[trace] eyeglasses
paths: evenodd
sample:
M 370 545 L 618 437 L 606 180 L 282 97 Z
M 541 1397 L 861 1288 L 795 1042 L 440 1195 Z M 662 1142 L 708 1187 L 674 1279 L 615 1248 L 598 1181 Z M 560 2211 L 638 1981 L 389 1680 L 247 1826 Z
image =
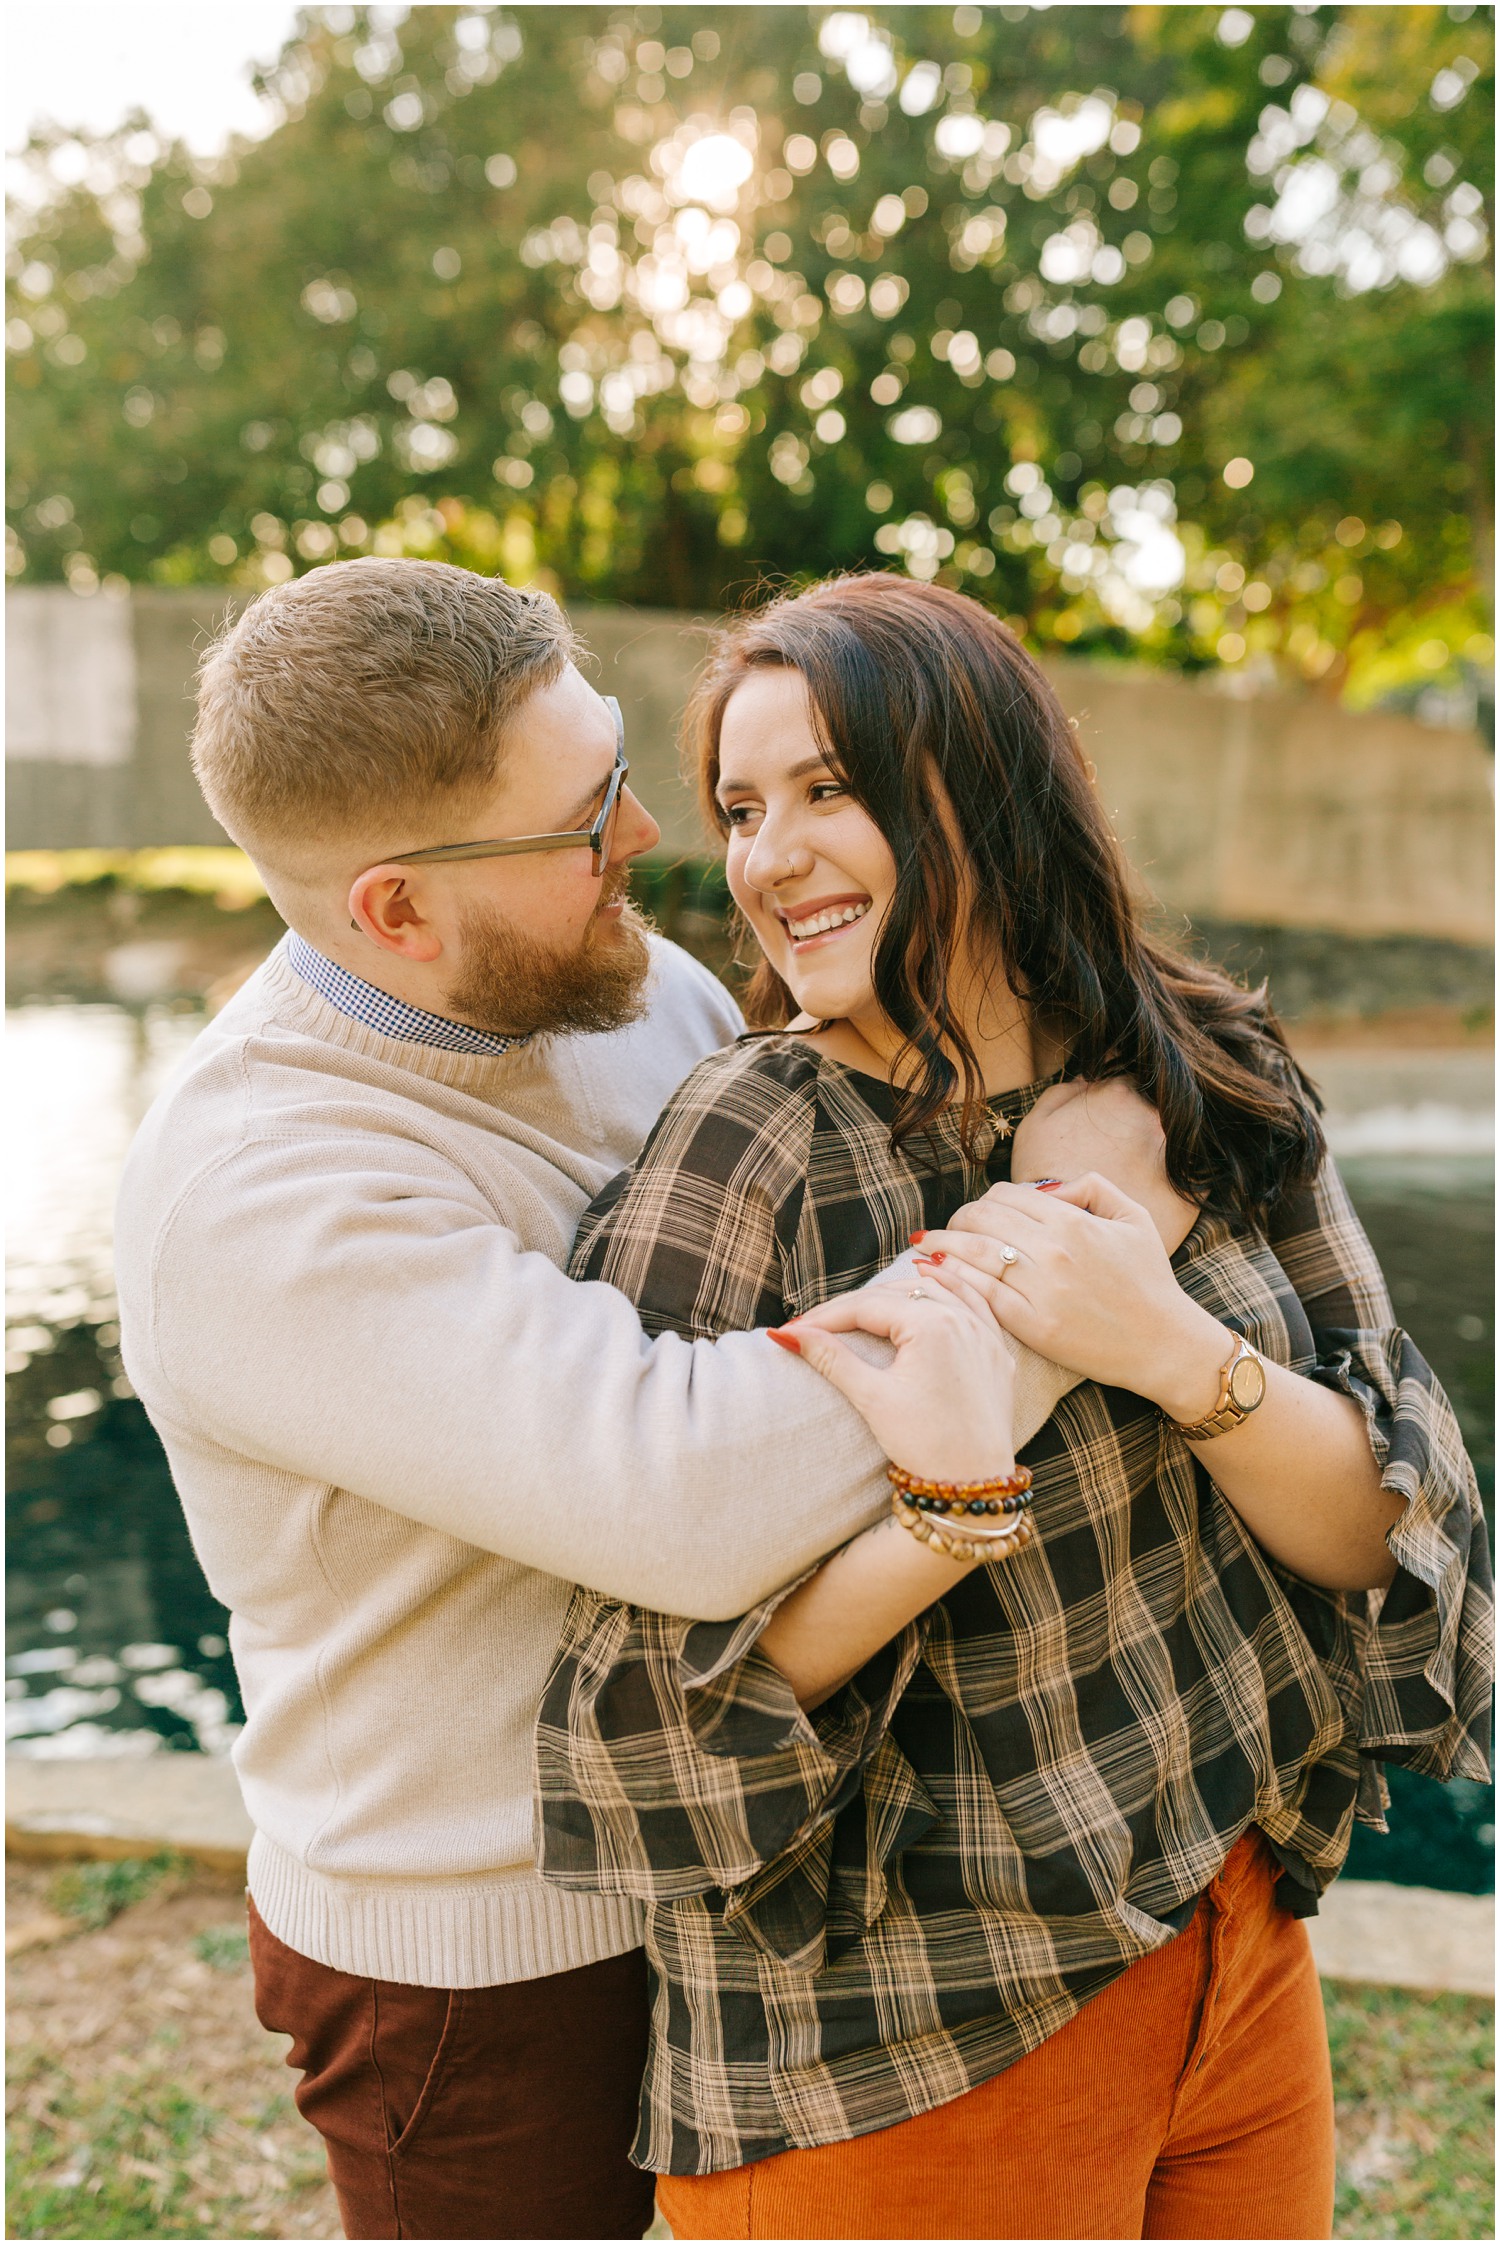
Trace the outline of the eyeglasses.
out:
M 565 832 L 429 847 L 388 858 L 382 862 L 401 864 L 438 863 L 585 846 L 593 852 L 593 873 L 600 878 L 609 859 L 621 794 L 630 769 L 625 756 L 623 715 L 615 697 L 603 697 L 614 719 L 616 734 L 616 759 L 598 812 L 589 827 Z

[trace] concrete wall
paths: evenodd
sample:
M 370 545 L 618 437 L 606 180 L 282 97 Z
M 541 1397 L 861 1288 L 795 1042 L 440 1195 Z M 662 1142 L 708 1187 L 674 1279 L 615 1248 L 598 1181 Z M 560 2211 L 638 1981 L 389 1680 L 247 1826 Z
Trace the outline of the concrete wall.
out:
M 1494 759 L 1477 733 L 1424 726 L 1405 716 L 1380 712 L 1351 714 L 1305 693 L 1234 698 L 1208 684 L 1161 673 L 1117 673 L 1074 663 L 1048 666 L 1097 772 L 1099 792 L 1143 880 L 1167 907 L 1193 918 L 1327 929 L 1350 935 L 1401 933 L 1483 944 L 1492 941 L 1494 890 Z
M 1118 672 L 1062 661 L 1051 672 L 1097 774 L 1099 791 L 1145 883 L 1169 910 L 1207 919 L 1329 929 L 1348 934 L 1407 933 L 1480 944 L 1491 940 L 1493 900 L 1493 763 L 1477 734 L 1426 727 L 1394 714 L 1351 715 L 1308 695 L 1233 697 L 1219 685 L 1150 672 Z M 142 847 L 224 840 L 196 791 L 187 758 L 194 670 L 203 645 L 234 602 L 220 590 L 138 591 L 123 600 L 81 599 L 62 588 L 24 587 L 8 592 L 7 749 L 10 848 Z M 595 682 L 623 703 L 634 780 L 663 827 L 663 850 L 691 853 L 704 847 L 694 808 L 676 770 L 675 726 L 709 627 L 708 620 L 664 612 L 578 607 L 574 618 L 596 657 Z

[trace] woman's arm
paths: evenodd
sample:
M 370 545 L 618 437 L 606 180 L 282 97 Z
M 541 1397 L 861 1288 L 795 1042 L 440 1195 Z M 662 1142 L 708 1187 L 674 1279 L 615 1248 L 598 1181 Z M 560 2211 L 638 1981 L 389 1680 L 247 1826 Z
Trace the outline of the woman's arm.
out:
M 873 1287 L 823 1306 L 814 1325 L 804 1320 L 772 1338 L 793 1349 L 856 1406 L 893 1462 L 923 1479 L 973 1481 L 1009 1476 L 1014 1470 L 1012 1421 L 1013 1359 L 1003 1336 L 976 1289 L 912 1289 L 900 1284 Z M 761 1634 L 760 1649 L 786 1677 L 804 1709 L 818 1705 L 977 1563 L 948 1558 L 918 1540 L 892 1516 L 845 1546 L 782 1602 Z M 868 1364 L 835 1335 L 858 1329 L 893 1342 L 896 1355 L 883 1369 Z
M 889 1734 L 890 1721 L 920 1657 L 926 1631 L 913 1620 L 963 1574 L 890 1521 L 789 1594 L 726 1624 L 700 1624 L 574 1592 L 539 1711 L 536 1739 L 541 1875 L 566 1887 L 665 1901 L 720 1888 L 762 1948 L 805 1971 L 819 1968 L 827 1861 L 808 1860 L 790 1886 L 774 1876 L 765 1892 L 753 1890 L 759 1874 L 838 1815 L 874 1759 L 917 1806 L 926 1798 Z M 914 1297 L 909 1280 L 842 1296 L 821 1313 L 843 1331 L 864 1330 L 893 1345 L 889 1363 L 873 1365 L 825 1330 L 810 1334 L 806 1358 L 850 1398 L 893 1457 L 931 1478 L 990 1479 L 1011 1467 L 1012 1344 L 988 1314 L 976 1315 L 959 1292 L 927 1287 Z M 816 1727 L 805 1711 L 842 1685 L 837 1708 Z M 787 1444 L 777 1471 L 796 1482 L 800 1453 Z M 893 1825 L 882 1842 L 885 1854 L 898 1843 Z
M 813 1707 L 849 1678 L 876 1649 L 943 1595 L 978 1562 L 955 1562 L 920 1544 L 892 1518 L 851 1541 L 783 1602 L 761 1636 L 761 1647 L 792 1684 L 803 1707 Z M 1157 1113 L 1127 1083 L 1067 1084 L 1046 1092 L 1018 1129 L 1012 1160 L 1013 1176 L 1069 1175 L 1093 1167 L 1129 1184 L 1147 1209 L 1169 1253 L 1184 1241 L 1200 1210 L 1177 1194 L 1167 1179 L 1162 1128 Z M 969 1445 L 982 1425 L 983 1384 L 975 1388 L 972 1400 L 957 1368 L 928 1380 L 921 1343 L 937 1335 L 920 1305 L 899 1369 L 908 1391 L 893 1410 L 894 1387 L 849 1371 L 858 1360 L 825 1344 L 826 1333 L 846 1329 L 841 1305 L 829 1305 L 793 1327 L 802 1353 L 859 1407 L 893 1460 L 929 1478 L 965 1479 L 1011 1470 L 1002 1462 L 970 1473 L 932 1463 L 956 1442 Z M 969 1304 L 982 1324 L 992 1323 L 983 1294 L 968 1290 Z M 967 1286 L 961 1266 L 948 1272 L 952 1285 Z
M 1072 1180 L 1092 1171 L 1101 1174 L 1149 1213 L 1170 1255 L 1182 1245 L 1201 1213 L 1198 1204 L 1178 1194 L 1168 1178 L 1163 1127 L 1158 1113 L 1125 1078 L 1099 1083 L 1075 1079 L 1048 1088 L 1020 1123 L 1013 1142 L 1010 1175 L 1013 1182 Z
M 671 1097 L 632 1166 L 612 1180 L 584 1213 L 568 1262 L 572 1279 L 604 1281 L 628 1297 L 648 1334 L 714 1340 L 727 1333 L 768 1327 L 784 1315 L 782 1265 L 796 1231 L 813 1137 L 816 1069 L 743 1044 L 711 1056 L 690 1074 Z
M 950 1276 L 949 1256 L 980 1278 L 995 1315 L 1013 1334 L 1089 1378 L 1135 1392 L 1177 1420 L 1192 1423 L 1212 1410 L 1236 1335 L 1182 1290 L 1150 1217 L 1101 1176 L 1091 1174 L 1046 1192 L 1001 1185 L 923 1244 L 942 1259 L 934 1277 Z M 1350 1398 L 1274 1364 L 1265 1364 L 1266 1392 L 1260 1407 L 1234 1430 L 1190 1445 L 1269 1556 L 1308 1581 L 1339 1592 L 1384 1588 L 1397 1569 L 1385 1538 L 1404 1512 L 1404 1497 L 1383 1488 L 1361 1411 Z M 1007 1265 L 1000 1250 L 1007 1245 L 1018 1259 Z
M 780 1605 L 759 1638 L 760 1649 L 788 1681 L 803 1709 L 814 1709 L 850 1680 L 871 1656 L 940 1599 L 979 1562 L 950 1559 L 919 1542 L 891 1516 L 838 1551 Z

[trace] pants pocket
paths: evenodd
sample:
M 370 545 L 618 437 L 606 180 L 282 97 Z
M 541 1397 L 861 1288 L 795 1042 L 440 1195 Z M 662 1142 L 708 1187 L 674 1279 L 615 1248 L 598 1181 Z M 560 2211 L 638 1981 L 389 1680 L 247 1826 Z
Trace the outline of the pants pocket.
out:
M 452 2047 L 461 1997 L 459 1992 L 409 1987 L 374 1981 L 370 2057 L 379 2080 L 382 2112 L 388 2151 L 397 2153 L 409 2144 L 431 2110 L 442 2085 Z

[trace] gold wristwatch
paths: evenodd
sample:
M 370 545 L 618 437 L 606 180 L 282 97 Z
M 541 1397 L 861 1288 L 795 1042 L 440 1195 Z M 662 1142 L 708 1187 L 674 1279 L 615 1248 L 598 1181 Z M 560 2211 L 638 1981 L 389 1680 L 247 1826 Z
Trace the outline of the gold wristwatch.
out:
M 1196 1422 L 1186 1423 L 1167 1417 L 1167 1423 L 1174 1431 L 1189 1441 L 1204 1441 L 1227 1432 L 1238 1426 L 1259 1407 L 1264 1398 L 1266 1383 L 1264 1364 L 1255 1350 L 1242 1336 L 1221 1372 L 1218 1399 L 1212 1411 Z

